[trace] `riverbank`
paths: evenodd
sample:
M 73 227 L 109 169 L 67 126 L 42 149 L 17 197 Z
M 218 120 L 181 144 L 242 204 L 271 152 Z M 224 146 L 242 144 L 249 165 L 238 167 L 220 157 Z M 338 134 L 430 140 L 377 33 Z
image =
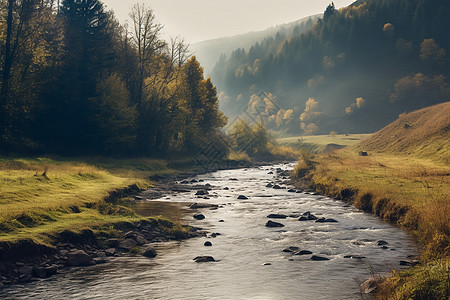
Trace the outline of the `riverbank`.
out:
M 57 270 L 74 263 L 69 262 L 70 253 L 85 252 L 78 255 L 85 258 L 84 263 L 103 262 L 105 255 L 133 252 L 138 253 L 144 251 L 142 246 L 157 240 L 181 239 L 196 236 L 195 230 L 181 225 L 172 214 L 154 216 L 150 218 L 141 216 L 132 208 L 135 202 L 142 199 L 137 193 L 153 188 L 164 193 L 163 189 L 156 188 L 165 180 L 180 179 L 204 172 L 204 165 L 190 158 L 165 160 L 161 159 L 114 159 L 97 157 L 80 159 L 44 158 L 14 158 L 0 159 L 0 285 L 25 282 L 34 277 L 45 277 L 54 274 Z M 248 165 L 243 161 L 225 161 L 225 165 L 230 168 Z M 135 243 L 129 241 L 130 247 L 118 244 L 130 237 L 129 231 L 134 231 Z M 118 243 L 115 251 L 104 252 L 112 247 L 109 239 L 118 239 Z
M 198 234 L 194 228 L 186 227 L 181 224 L 178 210 L 173 211 L 169 209 L 146 212 L 144 217 L 136 210 L 138 202 L 161 197 L 165 194 L 175 192 L 173 183 L 195 175 L 206 172 L 213 168 L 238 168 L 260 163 L 242 159 L 215 161 L 211 166 L 211 161 L 195 159 L 189 157 L 172 159 L 115 159 L 102 157 L 69 159 L 59 158 L 4 158 L 0 160 L 0 285 L 24 282 L 37 277 L 44 277 L 54 274 L 55 270 L 67 267 L 70 253 L 80 251 L 88 262 L 104 262 L 104 256 L 131 253 L 137 254 L 143 253 L 148 243 L 161 240 L 184 239 Z M 104 240 L 116 239 L 120 242 L 129 239 L 130 235 L 129 231 L 136 231 L 131 237 L 136 241 L 129 247 L 115 245 L 115 251 L 111 250 L 112 244 Z
M 406 271 L 393 271 L 392 277 L 382 281 L 378 288 L 377 297 L 381 299 L 444 299 L 448 294 L 449 281 L 448 274 L 449 263 L 450 219 L 450 196 L 449 179 L 450 169 L 447 164 L 437 161 L 416 157 L 372 152 L 367 156 L 360 156 L 356 148 L 350 148 L 342 151 L 314 157 L 306 155 L 294 171 L 300 185 L 313 187 L 317 191 L 328 196 L 350 202 L 358 208 L 375 214 L 381 218 L 398 224 L 407 230 L 416 240 L 421 250 L 420 264 Z

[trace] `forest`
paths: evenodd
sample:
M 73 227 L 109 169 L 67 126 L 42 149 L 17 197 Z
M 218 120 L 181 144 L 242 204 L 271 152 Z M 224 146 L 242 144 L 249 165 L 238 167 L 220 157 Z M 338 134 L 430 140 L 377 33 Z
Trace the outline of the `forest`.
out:
M 0 27 L 0 75 L 1 86 L 0 109 L 0 154 L 48 154 L 71 155 L 156 155 L 162 153 L 192 153 L 219 134 L 219 129 L 226 124 L 226 117 L 219 110 L 216 88 L 210 78 L 204 78 L 203 69 L 195 56 L 190 57 L 189 47 L 182 38 L 173 38 L 169 41 L 163 40 L 161 32 L 163 26 L 157 22 L 153 10 L 137 3 L 130 12 L 130 25 L 119 24 L 112 11 L 107 11 L 100 0 L 1 0 L 0 5 L 2 16 Z
M 219 91 L 221 107 L 229 117 L 238 115 L 258 102 L 267 103 L 264 115 L 266 126 L 279 134 L 294 135 L 327 134 L 332 131 L 340 133 L 370 133 L 380 129 L 397 118 L 399 114 L 450 100 L 450 40 L 447 35 L 450 24 L 450 2 L 445 0 L 360 0 L 347 7 L 337 10 L 332 2 L 326 9 L 321 19 L 307 32 L 294 32 L 287 36 L 280 35 L 265 39 L 247 49 L 236 49 L 231 55 L 218 61 L 212 74 Z

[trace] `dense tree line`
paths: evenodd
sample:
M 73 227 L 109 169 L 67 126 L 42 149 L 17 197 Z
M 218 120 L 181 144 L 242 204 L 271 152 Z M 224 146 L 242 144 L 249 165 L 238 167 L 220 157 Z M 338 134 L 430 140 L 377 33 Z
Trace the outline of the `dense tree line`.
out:
M 448 32 L 450 25 L 450 2 L 446 0 L 360 0 L 338 11 L 331 3 L 317 24 L 308 32 L 267 39 L 246 50 L 237 48 L 229 58 L 222 58 L 216 66 L 213 75 L 223 99 L 222 107 L 227 114 L 238 114 L 245 110 L 252 98 L 264 92 L 272 93 L 280 110 L 267 115 L 268 125 L 275 129 L 283 129 L 295 133 L 327 133 L 332 130 L 340 132 L 368 132 L 379 129 L 396 118 L 399 114 L 450 99 L 450 40 Z M 314 118 L 305 118 L 311 98 L 317 103 Z M 293 110 L 284 122 L 277 122 L 278 114 Z
M 226 119 L 219 109 L 216 89 L 210 79 L 205 79 L 202 68 L 194 56 L 190 58 L 188 47 L 182 39 L 176 38 L 166 42 L 161 37 L 162 25 L 156 22 L 153 11 L 143 5 L 135 5 L 130 13 L 131 26 L 123 26 L 116 20 L 112 12 L 106 11 L 102 2 L 98 0 L 1 0 L 0 4 L 2 19 L 0 26 L 1 61 L 0 134 L 0 151 L 4 153 L 23 153 L 96 154 L 100 153 L 146 155 L 173 152 L 195 152 L 218 133 L 218 129 L 225 125 Z

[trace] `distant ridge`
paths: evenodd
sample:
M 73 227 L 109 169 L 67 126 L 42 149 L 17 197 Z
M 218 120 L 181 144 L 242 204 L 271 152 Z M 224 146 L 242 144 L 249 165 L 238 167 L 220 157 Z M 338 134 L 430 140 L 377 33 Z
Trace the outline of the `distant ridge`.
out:
M 288 36 L 294 31 L 295 27 L 311 20 L 313 24 L 323 15 L 321 14 L 317 14 L 291 22 L 274 26 L 264 30 L 245 33 L 232 36 L 213 39 L 192 44 L 190 48 L 205 69 L 206 73 L 210 73 L 222 54 L 228 56 L 235 50 L 239 48 L 249 49 L 254 44 L 259 42 L 268 37 L 274 36 L 279 32 L 283 32 Z
M 411 155 L 431 159 L 449 164 L 450 162 L 450 102 L 443 103 L 421 109 L 407 114 L 403 114 L 395 121 L 361 142 L 360 147 L 371 151 L 377 151 L 389 153 Z

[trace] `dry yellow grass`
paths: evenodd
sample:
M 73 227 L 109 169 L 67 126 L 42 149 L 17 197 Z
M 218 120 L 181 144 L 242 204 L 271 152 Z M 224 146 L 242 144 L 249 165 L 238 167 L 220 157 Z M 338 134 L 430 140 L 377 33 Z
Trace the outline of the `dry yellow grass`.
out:
M 361 142 L 360 148 L 368 150 L 394 154 L 408 155 L 425 158 L 429 158 L 450 165 L 450 102 L 446 102 L 419 110 L 408 114 L 399 115 L 399 119 L 384 128 Z
M 318 165 L 314 171 L 312 178 L 315 183 L 325 188 L 336 195 L 342 190 L 347 189 L 357 191 L 362 195 L 369 192 L 372 196 L 371 205 L 375 207 L 380 199 L 390 199 L 398 208 L 402 207 L 413 208 L 399 221 L 405 225 L 414 225 L 407 223 L 412 221 L 413 214 L 419 214 L 421 226 L 446 227 L 450 226 L 450 168 L 434 161 L 410 157 L 403 157 L 384 154 L 373 155 L 366 157 L 359 156 L 353 151 L 349 150 L 343 152 L 321 156 L 317 161 Z M 396 213 L 385 211 L 385 217 L 389 218 L 389 213 Z M 362 206 L 363 202 L 355 204 Z M 448 228 L 443 231 L 448 232 Z
M 328 154 L 324 154 L 308 162 L 302 161 L 295 169 L 296 173 L 312 180 L 316 188 L 334 197 L 352 200 L 354 205 L 366 211 L 372 212 L 385 219 L 396 222 L 408 229 L 418 241 L 422 252 L 420 265 L 406 271 L 396 272 L 381 285 L 376 298 L 383 299 L 444 299 L 450 285 L 448 274 L 448 266 L 450 259 L 450 140 L 448 132 L 450 128 L 450 101 L 401 116 L 399 119 L 365 140 L 358 145 Z M 369 150 L 369 156 L 358 156 L 359 150 Z

